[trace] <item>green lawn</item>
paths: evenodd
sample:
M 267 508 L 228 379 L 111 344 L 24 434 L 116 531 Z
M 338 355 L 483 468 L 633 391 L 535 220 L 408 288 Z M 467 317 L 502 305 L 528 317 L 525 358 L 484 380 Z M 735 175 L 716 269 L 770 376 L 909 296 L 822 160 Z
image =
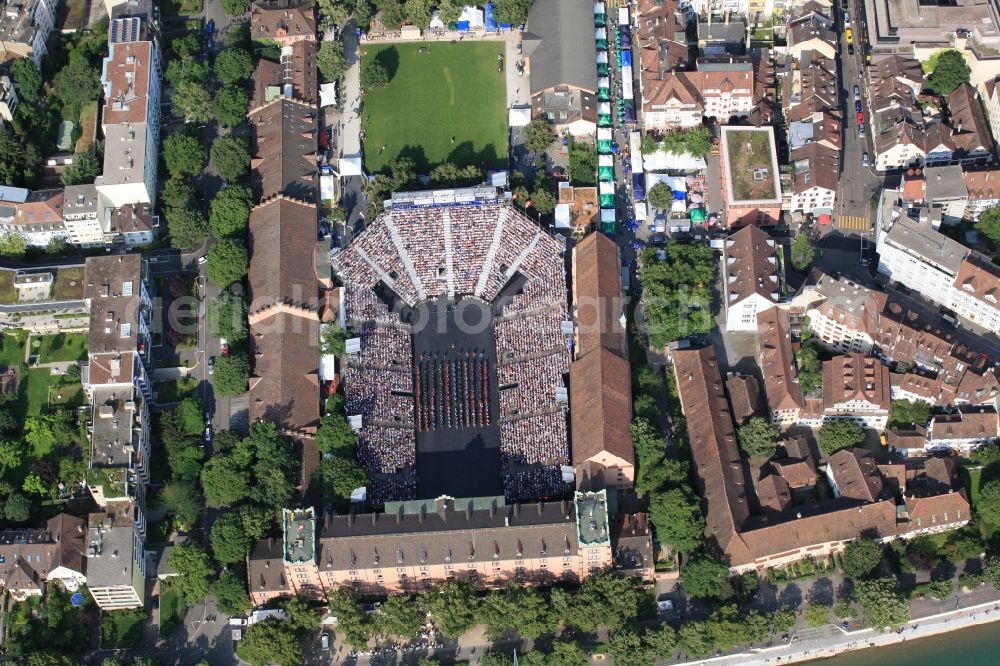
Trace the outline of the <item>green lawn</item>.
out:
M 5 304 L 12 304 L 17 302 L 17 294 L 13 282 L 15 272 L 8 270 L 0 270 L 0 303 Z
M 197 379 L 191 378 L 180 380 L 173 380 L 157 382 L 154 385 L 154 391 L 156 394 L 158 404 L 179 402 L 188 397 L 194 396 L 196 394 L 198 383 Z
M 31 337 L 32 353 L 38 354 L 40 363 L 58 362 L 82 360 L 87 358 L 87 347 L 88 335 L 84 333 L 72 333 Z
M 161 584 L 160 599 L 160 630 L 161 636 L 165 636 L 169 634 L 172 629 L 183 623 L 185 615 L 186 606 L 182 603 L 180 593 L 172 586 L 167 583 Z
M 0 335 L 0 366 L 5 367 L 18 365 L 24 362 L 25 358 L 25 342 L 20 341 L 16 336 L 10 335 Z
M 115 611 L 102 613 L 101 621 L 102 639 L 102 647 L 106 649 L 111 648 L 132 648 L 137 647 L 142 643 L 143 629 L 143 623 L 146 618 L 145 612 L 141 610 L 117 610 Z
M 78 267 L 76 268 L 60 268 L 55 273 L 55 282 L 53 288 L 53 298 L 56 300 L 73 300 L 82 299 L 84 294 L 84 267 Z
M 52 376 L 48 368 L 35 368 L 27 370 L 26 377 L 22 377 L 19 396 L 17 403 L 23 415 L 28 416 L 41 414 L 47 405 L 74 408 L 84 404 L 84 395 L 80 383 L 61 385 L 62 376 Z
M 980 497 L 980 481 L 982 472 L 982 468 L 970 468 L 961 464 L 959 467 L 959 476 L 965 488 L 974 511 L 978 504 Z
M 435 165 L 445 162 L 467 165 L 499 167 L 507 164 L 506 88 L 504 74 L 497 71 L 497 54 L 503 50 L 500 42 L 451 44 L 418 42 L 369 46 L 362 50 L 362 61 L 376 59 L 385 66 L 390 76 L 390 85 L 380 89 L 368 90 L 363 101 L 362 121 L 365 134 L 365 167 L 371 173 L 379 172 L 399 155 L 413 159 L 418 173 L 427 173 Z M 429 50 L 422 54 L 417 51 L 421 48 Z

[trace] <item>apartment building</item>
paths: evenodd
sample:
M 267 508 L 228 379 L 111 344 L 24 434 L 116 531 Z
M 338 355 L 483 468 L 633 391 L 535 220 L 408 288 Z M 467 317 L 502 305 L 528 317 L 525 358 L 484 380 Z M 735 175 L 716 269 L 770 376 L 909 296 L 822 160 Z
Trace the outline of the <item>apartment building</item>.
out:
M 754 76 L 753 65 L 749 58 L 726 57 L 704 58 L 698 59 L 696 71 L 683 73 L 688 81 L 700 95 L 705 117 L 715 119 L 722 124 L 728 122 L 733 118 L 745 120 L 753 110 L 754 96 Z
M 573 283 L 575 336 L 574 359 L 570 364 L 570 385 L 576 388 L 570 393 L 570 416 L 572 420 L 572 461 L 579 490 L 600 490 L 611 487 L 623 490 L 633 487 L 635 471 L 634 449 L 630 431 L 632 416 L 631 376 L 623 317 L 624 309 L 620 252 L 615 242 L 600 233 L 592 233 L 573 248 Z
M 838 452 L 829 475 L 838 491 L 837 499 L 796 504 L 787 482 L 764 478 L 754 491 L 762 510 L 752 512 L 732 420 L 727 407 L 713 347 L 675 351 L 672 358 L 683 411 L 687 415 L 692 456 L 706 516 L 705 536 L 712 548 L 727 559 L 732 573 L 760 572 L 808 558 L 822 558 L 841 552 L 850 541 L 867 535 L 886 543 L 897 538 L 911 538 L 929 530 L 948 529 L 967 523 L 970 513 L 968 501 L 955 476 L 945 475 L 941 484 L 928 481 L 940 477 L 940 465 L 931 461 L 914 462 L 912 469 L 900 469 L 898 475 L 886 476 L 894 470 L 880 468 L 866 452 Z M 889 486 L 898 486 L 902 499 L 898 507 Z
M 84 520 L 62 512 L 46 522 L 44 527 L 0 530 L 0 588 L 9 593 L 15 601 L 22 602 L 32 596 L 42 596 L 45 583 L 59 582 L 67 591 L 74 592 L 86 583 L 84 549 Z
M 89 514 L 87 523 L 86 548 L 87 588 L 99 608 L 105 611 L 143 607 L 145 590 L 145 570 L 144 551 L 134 525 L 134 509 L 130 501 L 108 502 L 103 511 Z
M 0 230 L 17 233 L 23 237 L 29 246 L 44 248 L 55 239 L 66 239 L 67 235 L 63 217 L 63 204 L 64 198 L 62 189 L 52 189 L 31 191 L 24 188 L 4 187 L 0 195 Z
M 982 445 L 990 443 L 1000 437 L 1000 422 L 995 407 L 986 408 L 964 408 L 953 413 L 933 416 L 927 430 L 927 450 L 932 452 L 955 451 L 965 455 Z
M 868 289 L 841 276 L 833 276 L 815 270 L 792 301 L 793 307 L 798 306 L 804 309 L 810 332 L 820 341 L 832 350 L 842 353 L 853 352 L 867 354 L 872 350 L 874 342 L 870 333 L 885 302 L 885 294 Z
M 138 18 L 114 19 L 110 31 L 109 54 L 104 60 L 101 79 L 105 100 L 102 118 L 102 128 L 105 135 L 104 173 L 95 180 L 99 201 L 98 219 L 103 222 L 106 218 L 105 210 L 130 205 L 156 203 L 161 97 L 162 64 L 156 42 L 142 40 Z
M 773 307 L 781 301 L 781 281 L 779 277 L 778 251 L 776 243 L 768 234 L 757 227 L 750 225 L 729 236 L 725 243 L 722 264 L 727 331 L 757 331 L 757 314 Z
M 95 257 L 89 260 L 84 296 L 90 311 L 87 365 L 82 368 L 82 382 L 90 405 L 89 440 L 91 460 L 86 482 L 94 500 L 103 510 L 99 517 L 91 516 L 91 543 L 97 536 L 113 544 L 111 560 L 118 560 L 107 568 L 108 578 L 87 586 L 101 607 L 131 607 L 136 599 L 121 591 L 131 587 L 141 606 L 141 586 L 136 588 L 135 580 L 143 580 L 146 564 L 144 544 L 146 533 L 146 487 L 150 478 L 150 426 L 149 407 L 153 400 L 150 372 L 151 356 L 151 334 L 149 322 L 153 304 L 147 288 L 147 268 L 139 254 Z M 138 570 L 126 571 L 127 576 L 113 573 L 119 567 L 127 568 L 130 561 Z
M 834 22 L 831 18 L 816 11 L 812 11 L 789 22 L 787 29 L 787 52 L 796 60 L 800 60 L 804 52 L 815 51 L 830 59 L 835 58 L 837 53 L 838 37 L 835 28 Z
M 812 122 L 816 113 L 827 113 L 839 118 L 838 75 L 836 61 L 814 50 L 803 51 L 799 59 L 792 61 L 791 68 L 779 74 L 783 80 L 781 101 L 786 122 L 791 123 L 802 121 Z
M 918 220 L 911 217 L 915 211 L 898 207 L 898 196 L 886 190 L 878 214 L 876 248 L 880 258 L 878 268 L 879 273 L 894 281 L 919 291 L 924 297 L 953 310 L 960 316 L 991 331 L 1000 330 L 1000 309 L 997 302 L 1000 271 L 987 260 L 961 244 L 934 230 L 929 219 L 917 211 Z
M 782 429 L 797 424 L 806 405 L 805 397 L 798 381 L 798 372 L 792 348 L 790 319 L 787 310 L 780 308 L 771 308 L 757 315 L 757 362 L 765 379 L 764 388 L 771 422 Z
M 723 213 L 727 227 L 736 227 L 748 225 L 767 226 L 777 224 L 783 202 L 773 127 L 723 126 L 721 130 L 721 145 L 720 166 L 723 190 Z
M 675 72 L 649 73 L 644 69 L 642 73 L 642 94 L 641 107 L 643 128 L 647 131 L 662 131 L 693 128 L 701 125 L 704 113 L 704 108 L 700 99 L 699 91 L 691 85 L 684 72 Z
M 258 544 L 247 564 L 251 598 L 257 606 L 275 597 L 296 594 L 320 598 L 328 591 L 347 585 L 363 594 L 411 594 L 448 580 L 468 580 L 481 589 L 499 587 L 509 581 L 534 584 L 583 581 L 586 577 L 614 567 L 607 492 L 577 493 L 572 501 L 506 505 L 502 497 L 423 500 L 386 503 L 385 513 L 355 514 L 317 518 L 311 508 L 284 511 L 280 558 L 275 543 Z M 284 574 L 276 575 L 279 566 Z
M 829 147 L 818 142 L 811 142 L 793 150 L 791 154 L 794 188 L 791 199 L 791 210 L 810 215 L 819 220 L 821 224 L 829 224 L 835 205 L 840 165 L 840 147 Z M 830 121 L 837 127 L 839 136 L 839 122 Z
M 91 247 L 103 245 L 105 237 L 99 219 L 100 212 L 97 189 L 94 184 L 83 184 L 64 187 L 63 196 L 63 221 L 69 241 L 73 244 L 85 247 Z
M 891 406 L 889 369 L 876 358 L 856 353 L 848 353 L 823 362 L 823 385 L 822 408 L 804 416 L 799 424 L 820 428 L 829 419 L 849 419 L 866 429 L 883 430 L 887 423 Z
M 984 169 L 967 169 L 963 171 L 967 194 L 967 200 L 964 215 L 967 219 L 978 220 L 980 215 L 988 209 L 1000 206 L 1000 169 L 994 168 Z
M 290 46 L 299 41 L 315 41 L 317 32 L 315 17 L 315 0 L 258 0 L 251 4 L 251 35 L 253 40 L 272 41 L 284 46 Z
M 925 186 L 924 200 L 930 205 L 941 210 L 941 220 L 943 224 L 957 224 L 961 222 L 964 216 L 968 199 L 968 192 L 965 182 L 962 167 L 954 165 L 941 167 L 928 166 L 923 171 Z
M 60 4 L 58 0 L 24 0 L 14 1 L 8 0 L 0 18 L 0 61 L 7 61 L 22 57 L 30 59 L 40 69 L 42 58 L 48 53 L 47 44 L 51 34 L 57 23 Z
M 19 99 L 13 82 L 9 76 L 3 73 L 0 77 L 0 117 L 9 122 L 13 119 L 14 114 L 19 103 Z

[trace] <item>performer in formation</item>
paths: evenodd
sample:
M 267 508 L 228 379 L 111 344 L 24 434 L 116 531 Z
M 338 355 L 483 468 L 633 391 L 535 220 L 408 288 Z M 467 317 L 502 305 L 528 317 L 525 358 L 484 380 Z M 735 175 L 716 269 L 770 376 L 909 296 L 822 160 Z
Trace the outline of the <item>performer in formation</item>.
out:
M 477 428 L 488 426 L 491 422 L 489 402 L 489 365 L 484 353 L 468 350 L 455 352 L 449 353 L 439 353 L 421 354 L 416 363 L 414 392 L 417 406 L 417 430 L 422 431 L 442 429 Z

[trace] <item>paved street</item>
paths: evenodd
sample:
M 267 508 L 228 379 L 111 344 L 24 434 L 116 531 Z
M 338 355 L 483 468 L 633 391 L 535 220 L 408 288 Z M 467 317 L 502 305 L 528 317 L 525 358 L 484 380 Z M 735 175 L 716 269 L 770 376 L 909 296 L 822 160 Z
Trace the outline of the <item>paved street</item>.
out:
M 840 44 L 839 63 L 841 111 L 844 119 L 843 125 L 844 137 L 841 156 L 841 174 L 833 224 L 845 234 L 868 235 L 867 243 L 871 241 L 870 230 L 873 219 L 870 210 L 870 201 L 881 181 L 869 167 L 861 167 L 862 154 L 867 151 L 872 162 L 874 154 L 871 141 L 870 115 L 867 104 L 867 93 L 864 89 L 864 49 L 858 45 L 853 55 L 849 54 L 844 32 L 843 11 L 837 6 L 836 16 L 840 24 Z M 858 85 L 862 90 L 866 134 L 864 138 L 858 136 L 858 123 L 853 94 L 853 85 Z M 857 0 L 850 0 L 853 33 L 858 36 L 860 11 Z

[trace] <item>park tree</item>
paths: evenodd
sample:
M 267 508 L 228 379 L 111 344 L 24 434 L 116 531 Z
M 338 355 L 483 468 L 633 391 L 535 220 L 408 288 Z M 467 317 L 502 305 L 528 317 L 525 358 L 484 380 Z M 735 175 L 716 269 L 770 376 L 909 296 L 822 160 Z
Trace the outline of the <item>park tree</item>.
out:
M 729 581 L 729 568 L 722 562 L 706 554 L 701 554 L 691 558 L 681 570 L 680 578 L 684 591 L 691 596 L 701 598 L 712 598 L 722 600 L 730 598 L 733 594 L 733 589 Z
M 424 622 L 420 613 L 415 605 L 409 597 L 392 595 L 379 608 L 374 618 L 375 630 L 377 634 L 390 638 L 394 638 L 405 641 L 415 637 Z
M 245 234 L 247 229 L 250 212 L 253 206 L 253 196 L 249 187 L 241 184 L 229 184 L 218 191 L 212 201 L 209 220 L 211 228 L 216 237 L 225 237 Z
M 820 448 L 826 456 L 830 456 L 838 451 L 859 446 L 864 442 L 864 431 L 862 427 L 850 419 L 833 419 L 827 421 L 821 426 L 818 437 Z
M 850 598 L 844 597 L 837 601 L 833 608 L 833 613 L 838 619 L 845 620 L 849 620 L 856 617 L 857 613 Z
M 534 208 L 539 214 L 544 215 L 551 214 L 555 209 L 558 202 L 553 194 L 545 188 L 537 188 L 531 195 L 531 201 Z
M 71 50 L 67 64 L 62 67 L 53 79 L 53 85 L 55 96 L 67 107 L 78 109 L 86 102 L 98 99 L 101 91 L 100 82 L 100 75 L 97 69 L 91 65 L 83 55 Z
M 201 479 L 206 498 L 215 507 L 231 507 L 249 497 L 251 486 L 250 470 L 248 461 L 236 455 L 214 455 L 206 462 L 201 473 Z
M 983 580 L 989 583 L 995 588 L 1000 590 L 1000 555 L 994 554 L 990 554 L 985 559 L 983 565 L 982 574 Z
M 669 210 L 672 206 L 674 200 L 672 191 L 666 183 L 658 182 L 647 191 L 646 196 L 647 203 L 659 210 Z
M 228 181 L 235 181 L 244 178 L 248 172 L 251 159 L 250 152 L 246 140 L 230 135 L 217 137 L 213 142 L 211 149 L 211 162 L 220 176 Z
M 384 65 L 376 60 L 367 60 L 362 63 L 360 81 L 363 90 L 373 90 L 387 86 L 389 82 L 389 74 Z
M 215 284 L 224 289 L 234 282 L 241 279 L 246 275 L 248 268 L 248 256 L 245 244 L 234 239 L 221 239 L 212 244 L 207 257 L 207 275 Z
M 1000 526 L 1000 479 L 993 479 L 981 484 L 980 490 L 980 499 L 976 504 L 976 508 L 981 518 L 987 523 L 992 526 Z
M 221 0 L 221 4 L 226 13 L 232 16 L 239 17 L 245 15 L 249 9 L 250 0 Z
M 281 601 L 281 607 L 288 616 L 287 622 L 292 626 L 297 636 L 304 637 L 319 628 L 321 617 L 320 610 L 312 605 L 307 597 L 297 594 Z
M 315 441 L 318 450 L 323 453 L 331 452 L 352 455 L 357 442 L 357 436 L 344 416 L 339 414 L 332 414 L 323 417 L 317 430 Z
M 776 610 L 772 615 L 772 622 L 777 632 L 785 634 L 791 631 L 794 627 L 796 623 L 796 615 L 794 609 L 784 604 Z
M 697 549 L 703 543 L 705 523 L 698 499 L 686 485 L 650 493 L 649 517 L 655 529 L 658 540 L 662 543 L 668 545 L 677 552 L 688 553 Z
M 346 346 L 347 332 L 336 322 L 324 326 L 321 332 L 321 346 L 323 354 L 332 354 L 340 357 L 346 353 Z
M 925 401 L 893 400 L 891 403 L 891 416 L 889 427 L 896 428 L 902 428 L 915 425 L 920 426 L 926 426 L 930 420 L 931 414 L 931 404 Z
M 791 248 L 791 262 L 796 271 L 800 272 L 805 272 L 812 264 L 814 257 L 814 251 L 811 246 L 808 235 L 804 233 L 801 233 L 796 236 Z
M 811 627 L 820 627 L 829 623 L 829 610 L 828 606 L 822 603 L 813 602 L 808 605 L 805 612 L 806 623 Z
M 653 250 L 647 250 L 642 253 L 639 280 L 642 286 L 650 339 L 655 346 L 665 347 L 672 341 L 691 335 L 707 333 L 716 325 L 711 314 L 712 291 L 711 286 L 714 279 L 714 261 L 711 248 L 703 244 L 686 245 L 671 241 L 667 244 L 666 256 L 662 258 Z
M 42 160 L 39 148 L 31 142 L 23 143 L 7 132 L 6 128 L 0 128 L 0 182 L 15 185 L 31 185 L 38 174 Z M 27 109 L 28 105 L 18 108 L 19 114 L 22 108 Z
M 0 478 L 10 470 L 19 466 L 23 459 L 25 452 L 25 447 L 23 442 L 10 439 L 5 440 L 0 440 Z
M 688 621 L 683 623 L 678 630 L 678 644 L 681 650 L 689 656 L 698 657 L 704 657 L 710 655 L 715 646 L 714 637 L 709 621 Z
M 172 62 L 177 61 L 187 61 L 195 59 L 200 55 L 202 46 L 201 37 L 199 33 L 195 31 L 190 31 L 173 38 L 170 43 L 170 47 L 176 57 Z
M 988 467 L 995 464 L 1000 461 L 1000 446 L 996 441 L 980 446 L 972 451 L 969 456 L 971 461 L 983 467 Z
M 250 368 L 247 359 L 241 354 L 232 353 L 228 355 L 217 358 L 213 384 L 216 391 L 223 396 L 230 396 L 239 395 L 247 391 Z
M 203 430 L 203 406 L 200 400 L 196 397 L 187 397 L 178 404 L 177 410 L 181 419 L 181 423 L 186 433 L 192 436 L 199 436 Z
M 460 19 L 463 7 L 462 3 L 458 0 L 439 0 L 438 7 L 439 19 L 446 25 L 456 22 Z
M 86 151 L 81 153 L 76 153 L 73 158 L 73 163 L 65 169 L 60 175 L 60 181 L 65 186 L 93 183 L 96 177 L 101 174 L 102 168 L 101 164 L 96 154 L 92 151 Z
M 167 223 L 171 247 L 178 249 L 187 249 L 195 247 L 206 240 L 209 234 L 209 224 L 205 217 L 199 209 L 192 205 L 184 207 L 167 207 L 163 213 Z
M 182 58 L 179 56 L 168 64 L 163 77 L 176 89 L 183 84 L 189 84 L 206 86 L 211 78 L 211 70 L 205 61 L 196 56 Z M 201 96 L 195 102 L 199 107 L 203 102 Z M 204 99 L 208 99 L 208 91 L 206 90 Z
M 321 479 L 324 485 L 330 488 L 334 496 L 340 499 L 342 505 L 346 506 L 350 499 L 354 490 L 366 486 L 371 479 L 365 469 L 359 464 L 354 456 L 335 455 L 321 460 L 316 471 L 317 478 Z
M 246 559 L 252 542 L 250 534 L 246 531 L 241 513 L 238 509 L 224 513 L 214 521 L 211 530 L 211 540 L 212 550 L 216 560 L 223 565 L 230 565 L 242 562 Z
M 248 93 L 242 88 L 232 85 L 227 85 L 217 93 L 213 101 L 212 108 L 216 118 L 223 127 L 230 128 L 237 126 L 243 121 L 246 115 L 249 103 Z
M 543 153 L 555 141 L 555 135 L 551 126 L 545 120 L 539 119 L 534 119 L 524 129 L 525 146 L 534 153 Z
M 993 207 L 981 213 L 975 224 L 976 229 L 994 244 L 1000 244 L 1000 207 Z
M 0 256 L 12 259 L 20 259 L 26 254 L 27 244 L 25 237 L 19 233 L 11 231 L 0 232 Z
M 768 457 L 773 456 L 779 434 L 779 430 L 766 419 L 761 417 L 751 417 L 746 424 L 739 427 L 737 431 L 737 437 L 741 447 L 748 456 L 761 456 Z
M 181 133 L 172 133 L 165 139 L 163 148 L 164 154 L 164 160 L 168 171 L 173 178 L 195 177 L 201 174 L 205 163 L 205 153 L 196 137 Z
M 822 366 L 816 346 L 812 342 L 803 345 L 795 353 L 795 358 L 797 363 L 799 384 L 805 394 L 811 394 L 819 390 L 822 386 Z
M 328 82 L 339 80 L 348 69 L 348 65 L 342 42 L 336 39 L 331 40 L 324 40 L 321 44 L 316 57 L 316 65 L 324 82 Z
M 860 581 L 855 588 L 858 600 L 863 610 L 865 620 L 871 628 L 881 631 L 887 628 L 895 628 L 904 624 L 909 620 L 909 604 L 899 589 L 898 581 L 892 577 L 881 577 Z
M 596 175 L 598 164 L 597 154 L 593 147 L 582 143 L 574 143 L 570 145 L 569 156 L 569 176 L 572 184 L 578 186 L 593 186 L 597 184 Z
M 215 59 L 214 70 L 217 77 L 225 84 L 236 84 L 244 82 L 249 79 L 253 72 L 253 62 L 251 54 L 247 50 L 237 47 L 227 47 L 222 50 Z
M 403 7 L 404 13 L 411 24 L 425 31 L 429 26 L 432 18 L 431 5 L 428 0 L 405 0 Z
M 186 181 L 178 178 L 173 178 L 166 181 L 159 196 L 159 201 L 162 207 L 167 208 L 172 208 L 189 207 L 193 205 L 195 191 L 193 185 Z
M 532 0 L 499 0 L 495 3 L 494 14 L 495 18 L 498 23 L 516 26 L 523 24 L 526 20 L 528 11 L 532 4 Z
M 935 60 L 933 64 L 933 70 L 926 80 L 926 88 L 940 96 L 947 96 L 960 86 L 970 81 L 971 70 L 961 52 L 953 49 L 948 49 L 935 55 Z
M 18 58 L 13 60 L 10 66 L 10 70 L 18 97 L 25 102 L 34 103 L 40 100 L 42 96 L 43 79 L 38 69 L 30 58 Z
M 242 296 L 235 294 L 230 290 L 224 290 L 209 302 L 208 311 L 209 325 L 214 335 L 231 343 L 239 342 L 247 338 L 247 306 Z
M 327 594 L 328 613 L 337 618 L 338 630 L 348 645 L 357 649 L 363 648 L 371 637 L 373 629 L 372 624 L 354 590 L 348 587 L 342 586 Z
M 215 569 L 206 551 L 199 545 L 191 540 L 175 544 L 168 558 L 168 562 L 178 573 L 174 584 L 187 604 L 193 604 L 202 600 L 210 592 L 210 581 Z
M 196 445 L 198 440 L 191 436 L 184 428 L 179 412 L 175 410 L 167 410 L 160 412 L 157 424 L 159 437 L 164 446 L 167 456 L 167 462 L 173 478 L 188 480 L 197 480 L 201 467 L 202 450 Z
M 190 528 L 195 526 L 201 514 L 203 502 L 200 492 L 193 481 L 175 480 L 166 483 L 160 491 L 160 501 L 169 513 L 173 514 L 184 526 Z
M 269 618 L 251 626 L 244 635 L 238 650 L 239 656 L 253 666 L 301 666 L 303 659 L 301 646 L 292 626 L 287 622 L 274 618 Z
M 434 617 L 435 624 L 444 634 L 450 638 L 456 639 L 472 628 L 477 622 L 477 599 L 475 589 L 468 580 L 448 581 L 424 593 L 420 598 L 420 605 Z
M 872 538 L 863 537 L 850 542 L 844 550 L 842 561 L 842 567 L 845 575 L 856 580 L 870 575 L 880 564 L 882 557 L 882 546 Z
M 537 589 L 524 587 L 512 582 L 501 589 L 492 591 L 482 602 L 480 618 L 485 627 L 487 637 L 493 640 L 515 633 L 526 639 L 532 640 L 551 630 L 556 621 L 547 602 Z
M 641 636 L 632 629 L 626 629 L 617 632 L 611 636 L 607 643 L 607 649 L 613 658 L 615 666 L 655 666 L 655 655 L 648 645 L 643 641 Z
M 17 523 L 24 523 L 30 519 L 33 506 L 32 501 L 24 494 L 17 492 L 12 492 L 3 500 L 2 509 L 3 517 L 12 522 Z
M 468 165 L 464 167 L 460 167 L 456 164 L 450 162 L 446 162 L 435 167 L 430 174 L 432 183 L 436 186 L 443 187 L 456 187 L 472 185 L 483 182 L 483 172 L 479 167 L 472 165 Z
M 210 92 L 204 85 L 202 81 L 190 80 L 181 80 L 174 88 L 171 98 L 173 115 L 189 123 L 208 123 L 212 118 L 212 100 Z
M 604 574 L 600 574 L 586 579 L 577 594 L 569 594 L 559 589 L 552 589 L 552 604 L 556 614 L 567 625 L 586 633 L 595 633 L 600 626 L 613 631 L 631 625 L 637 620 L 639 605 L 639 591 L 632 580 Z
M 219 578 L 212 586 L 211 591 L 216 600 L 219 610 L 231 617 L 244 616 L 252 607 L 247 590 L 245 580 L 233 571 L 227 569 L 222 572 Z

